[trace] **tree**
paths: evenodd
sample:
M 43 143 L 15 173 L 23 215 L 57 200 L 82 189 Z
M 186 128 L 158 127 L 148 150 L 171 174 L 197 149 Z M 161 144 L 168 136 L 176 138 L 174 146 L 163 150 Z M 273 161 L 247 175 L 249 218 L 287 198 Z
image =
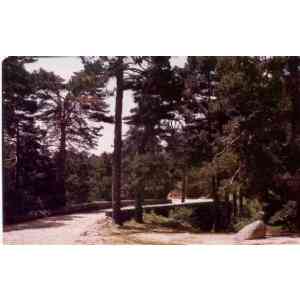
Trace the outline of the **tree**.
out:
M 280 188 L 275 178 L 283 176 L 288 170 L 288 166 L 291 159 L 288 149 L 289 139 L 289 127 L 287 122 L 289 114 L 284 88 L 284 59 L 280 57 L 236 57 L 223 59 L 218 67 L 220 82 L 218 91 L 219 97 L 224 99 L 227 110 L 231 112 L 227 125 L 227 138 L 223 144 L 223 153 L 230 152 L 238 156 L 238 167 L 228 177 L 227 183 L 231 184 L 238 183 L 238 187 L 246 190 L 249 197 L 259 198 L 265 210 L 265 220 L 268 221 L 275 211 L 279 209 L 283 200 L 282 187 Z
M 298 175 L 300 172 L 300 162 L 299 158 L 300 150 L 300 57 L 296 56 L 292 57 L 287 57 L 285 67 L 286 74 L 285 72 L 286 95 L 291 102 L 291 119 L 290 117 L 291 125 L 290 148 L 291 156 L 292 156 L 290 161 L 292 161 L 289 170 L 295 180 L 294 186 L 291 188 L 294 190 L 292 198 L 296 201 L 296 224 L 299 231 L 300 229 L 300 202 L 297 198 L 300 190 L 300 184 Z
M 123 99 L 124 91 L 129 88 L 128 84 L 133 74 L 141 72 L 137 66 L 141 65 L 143 59 L 140 57 L 125 56 L 113 57 L 104 56 L 102 57 L 82 57 L 82 61 L 86 72 L 91 73 L 106 82 L 109 78 L 114 78 L 116 82 L 116 97 L 114 121 L 115 125 L 114 132 L 114 147 L 112 169 L 112 208 L 113 212 L 112 214 L 114 223 L 122 226 L 121 207 L 121 193 L 122 177 L 121 179 L 122 171 L 122 121 Z
M 66 178 L 65 174 L 67 154 L 67 147 L 71 148 L 75 147 L 83 149 L 90 149 L 96 146 L 102 127 L 101 122 L 111 122 L 111 118 L 107 116 L 107 105 L 104 101 L 103 92 L 100 87 L 94 76 L 81 72 L 75 74 L 68 83 L 64 83 L 64 80 L 53 73 L 41 70 L 35 74 L 38 90 L 37 96 L 40 100 L 40 111 L 39 118 L 47 127 L 47 133 L 48 143 L 58 148 L 57 161 L 57 175 L 56 179 L 57 183 L 56 204 L 63 207 L 66 203 L 66 191 L 65 182 Z M 59 141 L 57 146 L 56 144 L 57 139 Z
M 6 168 L 5 176 L 5 191 L 9 194 L 7 198 L 16 200 L 12 205 L 19 213 L 23 213 L 26 208 L 25 199 L 27 192 L 27 188 L 32 189 L 33 184 L 28 182 L 28 178 L 32 178 L 30 171 L 35 169 L 37 160 L 28 161 L 27 158 L 33 155 L 37 158 L 39 149 L 41 147 L 40 140 L 42 133 L 36 124 L 34 118 L 37 111 L 37 102 L 34 96 L 35 90 L 34 82 L 32 76 L 25 68 L 25 64 L 34 62 L 34 59 L 26 57 L 8 57 L 3 63 L 3 93 L 2 91 L 4 118 L 3 126 L 4 134 L 4 155 L 5 159 L 4 164 L 8 169 L 13 168 L 14 188 L 6 186 L 10 177 L 6 177 L 10 172 Z
M 130 86 L 134 92 L 134 100 L 137 106 L 132 110 L 131 115 L 126 121 L 135 128 L 128 132 L 134 142 L 136 155 L 141 159 L 148 153 L 152 151 L 157 143 L 161 142 L 162 133 L 166 131 L 166 124 L 171 120 L 176 119 L 176 109 L 181 99 L 183 83 L 176 71 L 171 68 L 170 61 L 170 57 L 147 57 L 146 64 L 142 71 L 135 76 L 131 78 Z M 142 205 L 144 201 L 145 185 L 145 176 L 141 175 L 137 180 L 135 199 L 135 220 L 138 222 L 143 222 L 143 214 Z
M 90 188 L 89 197 L 90 201 L 95 201 L 101 199 L 112 202 L 112 194 L 111 196 L 112 188 L 111 190 L 112 182 L 112 154 L 104 152 L 100 156 L 92 155 L 89 159 L 89 163 L 90 167 L 93 171 L 89 179 Z
M 187 62 L 182 73 L 185 79 L 185 89 L 184 94 L 185 104 L 182 106 L 181 113 L 184 119 L 185 127 L 185 133 L 190 133 L 187 142 L 188 145 L 193 145 L 191 150 L 198 148 L 198 163 L 206 161 L 212 162 L 217 147 L 216 142 L 218 135 L 221 135 L 225 117 L 220 108 L 220 100 L 217 96 L 216 92 L 218 83 L 218 79 L 217 68 L 218 58 L 214 57 L 188 57 Z M 217 192 L 219 184 L 217 168 L 213 168 L 216 169 L 211 178 L 211 194 L 213 199 L 217 200 L 218 196 Z

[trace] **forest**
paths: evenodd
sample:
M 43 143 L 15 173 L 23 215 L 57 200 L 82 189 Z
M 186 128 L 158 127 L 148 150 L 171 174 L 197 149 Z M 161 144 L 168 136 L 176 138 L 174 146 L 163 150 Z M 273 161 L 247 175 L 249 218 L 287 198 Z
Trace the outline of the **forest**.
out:
M 143 205 L 146 199 L 166 199 L 174 194 L 184 202 L 186 198 L 208 197 L 214 200 L 219 217 L 214 226 L 214 231 L 235 231 L 254 220 L 263 212 L 263 219 L 266 224 L 283 227 L 292 232 L 300 231 L 300 202 L 298 197 L 300 190 L 300 56 L 246 56 L 240 57 L 188 56 L 183 67 L 171 65 L 171 56 L 105 56 L 79 57 L 84 67 L 67 81 L 54 73 L 43 69 L 28 71 L 27 66 L 37 61 L 39 57 L 7 57 L 2 65 L 3 145 L 3 195 L 4 223 L 24 215 L 47 215 L 62 208 L 104 201 L 111 202 L 113 223 L 122 225 L 121 202 L 127 199 L 134 200 L 134 220 L 139 223 L 144 221 Z M 93 154 L 89 152 L 100 144 L 104 124 L 112 124 L 114 128 L 114 147 L 112 153 Z M 133 92 L 134 107 L 129 116 L 123 117 L 124 93 L 129 90 Z M 115 102 L 115 112 L 109 112 L 107 100 L 112 95 Z M 230 218 L 225 223 L 219 220 L 229 211 Z M 107 88 L 112 79 L 115 87 L 112 91 Z M 130 129 L 126 132 L 122 131 L 125 123 Z

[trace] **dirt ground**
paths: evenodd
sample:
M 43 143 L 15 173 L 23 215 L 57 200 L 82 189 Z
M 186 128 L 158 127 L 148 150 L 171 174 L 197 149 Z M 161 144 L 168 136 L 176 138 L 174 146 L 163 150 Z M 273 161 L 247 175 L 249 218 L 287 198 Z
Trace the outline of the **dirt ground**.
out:
M 4 227 L 3 240 L 4 244 L 10 244 L 25 245 L 30 244 L 39 245 L 64 244 L 71 245 L 76 244 L 76 241 L 81 238 L 81 234 L 88 228 L 94 225 L 98 221 L 104 217 L 104 213 L 95 212 L 93 213 L 82 213 L 48 217 L 24 223 L 17 224 Z
M 284 236 L 270 237 L 263 239 L 251 240 L 240 242 L 235 240 L 235 234 L 224 234 L 204 233 L 194 232 L 186 228 L 176 229 L 150 224 L 138 224 L 131 222 L 126 223 L 121 228 L 112 224 L 111 220 L 107 218 L 103 218 L 85 231 L 77 242 L 81 244 L 137 244 L 160 245 L 189 245 L 202 244 L 206 245 L 229 244 L 253 245 L 282 244 L 300 244 L 300 236 Z
M 79 245 L 123 244 L 139 244 L 162 245 L 180 245 L 203 244 L 251 244 L 255 245 L 276 244 L 300 244 L 300 236 L 280 236 L 263 239 L 240 242 L 235 241 L 234 234 L 223 234 L 203 233 L 195 232 L 186 228 L 172 228 L 164 226 L 149 224 L 140 225 L 133 222 L 125 223 L 123 227 L 119 227 L 112 224 L 111 219 L 105 217 L 104 213 L 98 212 L 88 213 L 51 217 L 20 224 L 8 226 L 5 227 L 3 237 L 4 244 L 23 245 L 29 244 L 44 245 L 58 244 Z

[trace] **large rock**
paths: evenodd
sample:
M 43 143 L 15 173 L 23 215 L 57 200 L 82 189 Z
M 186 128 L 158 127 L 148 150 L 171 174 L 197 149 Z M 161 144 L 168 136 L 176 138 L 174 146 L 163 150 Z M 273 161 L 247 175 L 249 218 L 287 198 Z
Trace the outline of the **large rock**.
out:
M 239 241 L 241 241 L 253 239 L 265 238 L 266 234 L 266 226 L 262 220 L 258 220 L 248 225 L 243 228 L 235 235 L 235 239 Z

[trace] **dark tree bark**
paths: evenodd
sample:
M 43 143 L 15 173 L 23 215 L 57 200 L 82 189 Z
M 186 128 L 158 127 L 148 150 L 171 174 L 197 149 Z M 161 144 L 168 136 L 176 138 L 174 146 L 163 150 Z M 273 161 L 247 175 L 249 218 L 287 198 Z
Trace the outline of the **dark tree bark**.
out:
M 114 143 L 113 161 L 112 168 L 112 216 L 114 224 L 122 225 L 121 214 L 121 175 L 122 153 L 122 120 L 123 98 L 124 85 L 123 62 L 123 58 L 119 56 L 116 74 L 117 86 L 116 96 L 115 115 Z
M 141 178 L 137 189 L 137 193 L 135 199 L 135 221 L 139 223 L 143 223 L 143 208 L 145 189 L 145 178 Z M 152 130 L 147 126 L 145 126 L 145 131 L 140 145 L 139 146 L 138 151 L 139 155 L 144 155 L 146 152 L 146 147 L 150 136 L 152 132 Z
M 226 230 L 228 230 L 231 224 L 232 216 L 232 206 L 230 202 L 230 196 L 228 191 L 225 191 L 225 193 L 224 197 L 225 203 L 226 215 L 225 226 L 224 226 Z
M 144 191 L 145 189 L 143 179 L 141 183 L 140 181 L 140 184 L 138 188 L 137 193 L 135 200 L 135 213 L 134 218 L 135 216 L 135 221 L 139 223 L 143 223 L 143 205 L 142 207 L 144 200 Z
M 239 197 L 239 212 L 242 217 L 244 214 L 244 196 L 242 192 L 240 190 Z
M 60 128 L 61 132 L 58 158 L 57 175 L 57 190 L 58 188 L 57 195 L 57 203 L 55 203 L 59 206 L 65 206 L 66 204 L 66 195 L 65 180 L 65 176 L 66 154 L 66 127 L 64 115 L 64 103 L 62 103 L 61 108 L 61 113 Z
M 218 190 L 219 186 L 219 179 L 217 175 L 213 175 L 212 178 L 212 198 L 214 201 L 214 205 L 215 211 L 214 215 L 215 219 L 214 224 L 214 231 L 216 232 L 220 232 L 222 224 L 221 223 L 222 219 L 222 215 L 221 210 L 222 209 L 221 202 L 220 202 Z
M 218 201 L 219 201 L 219 196 L 218 192 L 219 186 L 219 179 L 217 175 L 213 175 L 211 179 L 211 183 L 212 193 L 211 193 L 213 200 Z
M 233 198 L 233 214 L 234 218 L 237 218 L 238 214 L 237 198 L 236 192 L 235 192 L 232 194 Z
M 20 134 L 19 121 L 17 121 L 16 124 L 16 160 L 15 179 L 15 186 L 16 196 L 16 200 L 19 206 L 19 212 L 22 213 L 24 212 L 24 206 L 22 194 L 21 183 L 21 157 L 20 153 L 21 149 L 20 144 Z

